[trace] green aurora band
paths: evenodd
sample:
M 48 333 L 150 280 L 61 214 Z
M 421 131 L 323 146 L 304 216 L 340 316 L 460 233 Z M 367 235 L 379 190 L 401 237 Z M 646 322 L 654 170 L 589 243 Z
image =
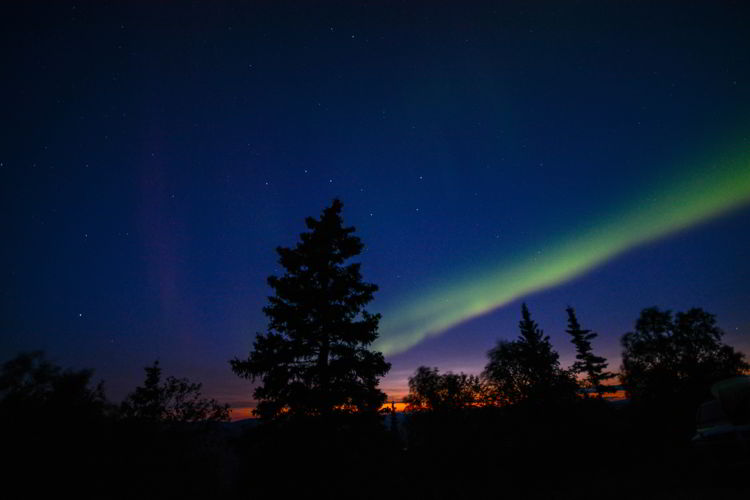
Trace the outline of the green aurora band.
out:
M 632 248 L 674 233 L 742 206 L 750 201 L 750 159 L 746 153 L 733 157 L 705 163 L 703 167 L 686 172 L 665 187 L 651 186 L 638 196 L 638 202 L 589 225 L 587 229 L 552 242 L 542 255 L 525 255 L 503 264 L 494 263 L 474 272 L 468 272 L 446 284 L 419 293 L 384 312 L 380 330 L 382 334 L 373 347 L 387 355 L 404 352 L 429 337 L 438 335 L 462 322 L 491 311 L 523 296 L 564 283 Z

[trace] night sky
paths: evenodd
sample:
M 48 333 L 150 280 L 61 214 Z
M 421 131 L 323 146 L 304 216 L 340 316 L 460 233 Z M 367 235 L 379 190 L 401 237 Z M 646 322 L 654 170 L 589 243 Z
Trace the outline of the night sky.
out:
M 144 366 L 159 358 L 166 373 L 204 382 L 204 393 L 248 411 L 252 386 L 229 371 L 228 359 L 247 356 L 256 332 L 265 330 L 266 276 L 280 273 L 274 247 L 295 245 L 306 216 L 318 216 L 334 197 L 342 199 L 344 223 L 355 226 L 366 247 L 360 258 L 364 279 L 381 287 L 368 310 L 383 313 L 378 345 L 394 366 L 380 386 L 396 399 L 406 391 L 406 379 L 421 364 L 478 373 L 497 340 L 515 338 L 523 300 L 568 365 L 574 352 L 565 332 L 565 306 L 575 307 L 582 325 L 601 333 L 593 347 L 619 368 L 619 337 L 630 329 L 642 308 L 654 305 L 678 311 L 697 305 L 716 314 L 728 342 L 750 354 L 750 7 L 743 2 L 244 2 L 198 2 L 3 2 L 0 8 L 0 79 L 2 130 L 0 137 L 0 353 L 4 361 L 22 350 L 41 349 L 62 366 L 93 368 L 115 402 L 142 381 Z

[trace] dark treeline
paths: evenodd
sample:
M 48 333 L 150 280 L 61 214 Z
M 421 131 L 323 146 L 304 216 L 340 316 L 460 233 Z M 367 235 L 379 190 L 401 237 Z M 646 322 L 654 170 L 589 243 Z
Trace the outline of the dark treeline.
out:
M 77 498 L 116 498 L 189 496 L 212 493 L 221 483 L 223 472 L 216 467 L 217 442 L 211 437 L 229 417 L 229 407 L 200 395 L 200 384 L 169 376 L 163 381 L 158 363 L 146 368 L 146 379 L 119 405 L 106 400 L 102 383 L 92 384 L 92 371 L 63 369 L 45 358 L 43 352 L 21 353 L 3 364 L 0 373 L 0 436 L 4 458 L 4 485 L 10 491 L 18 491 L 30 498 L 72 494 Z
M 725 423 L 736 425 L 737 433 L 716 434 L 716 442 L 691 442 L 696 432 L 696 413 L 702 402 L 712 398 L 712 384 L 747 374 L 749 366 L 741 353 L 721 341 L 723 333 L 716 325 L 715 316 L 698 308 L 674 314 L 654 307 L 642 310 L 633 330 L 621 338 L 623 362 L 618 377 L 607 371 L 607 360 L 594 354 L 591 342 L 597 334 L 582 328 L 572 308 L 568 308 L 568 332 L 577 350 L 576 362 L 568 369 L 560 368 L 558 356 L 523 304 L 518 339 L 511 341 L 501 340 L 488 353 L 488 362 L 480 376 L 448 372 L 441 374 L 437 368 L 419 367 L 409 381 L 406 428 L 409 461 L 432 489 L 428 497 L 475 496 L 494 486 L 512 498 L 524 496 L 606 498 L 745 498 L 750 489 L 745 478 L 750 459 L 750 391 L 745 380 L 743 397 Z M 608 401 L 605 381 L 611 379 L 625 390 L 627 400 Z M 433 473 L 436 480 L 431 483 L 425 479 Z
M 93 384 L 91 370 L 65 370 L 36 353 L 23 354 L 3 364 L 0 374 L 0 436 L 5 459 L 4 486 L 32 498 L 52 495 L 79 498 L 417 498 L 742 498 L 749 492 L 745 472 L 749 458 L 746 441 L 717 442 L 707 450 L 690 441 L 696 430 L 696 412 L 717 382 L 745 374 L 749 368 L 742 354 L 724 343 L 714 315 L 697 308 L 675 314 L 656 308 L 643 309 L 632 331 L 622 335 L 622 365 L 617 379 L 594 348 L 595 333 L 583 327 L 573 308 L 567 308 L 568 333 L 577 353 L 571 367 L 560 366 L 559 355 L 523 303 L 517 339 L 500 341 L 487 353 L 488 361 L 481 375 L 457 374 L 423 366 L 410 378 L 406 413 L 390 410 L 377 383 L 390 367 L 381 354 L 369 348 L 377 336 L 380 317 L 365 310 L 378 286 L 362 281 L 359 264 L 345 264 L 364 248 L 352 227 L 344 227 L 338 199 L 317 219 L 310 217 L 296 247 L 276 249 L 285 274 L 268 280 L 274 294 L 264 310 L 269 319 L 268 331 L 257 335 L 248 357 L 230 360 L 232 371 L 255 382 L 256 419 L 229 423 L 229 408 L 201 395 L 200 384 L 170 376 L 163 378 L 158 362 L 145 368 L 145 380 L 118 405 L 106 401 L 102 384 Z M 726 423 L 750 435 L 750 397 L 734 399 Z M 603 396 L 618 379 L 629 400 L 612 403 Z M 725 451 L 738 443 L 746 447 L 738 457 Z
M 23 354 L 5 363 L 0 374 L 0 416 L 4 455 L 10 459 L 6 477 L 21 484 L 31 495 L 71 490 L 81 498 L 192 498 L 236 494 L 251 498 L 304 496 L 316 492 L 333 498 L 366 497 L 471 498 L 490 491 L 509 498 L 533 496 L 608 498 L 662 497 L 733 498 L 747 489 L 741 470 L 748 462 L 722 461 L 722 452 L 705 454 L 690 445 L 698 405 L 710 396 L 710 384 L 748 370 L 741 354 L 722 343 L 712 315 L 698 309 L 674 315 L 654 308 L 643 310 L 633 332 L 623 335 L 623 361 L 620 378 L 630 400 L 614 404 L 601 397 L 605 390 L 585 394 L 582 390 L 597 387 L 607 366 L 589 348 L 583 348 L 571 369 L 560 369 L 556 354 L 524 305 L 519 338 L 501 342 L 488 353 L 488 363 L 480 377 L 420 366 L 409 381 L 407 413 L 332 410 L 327 414 L 281 414 L 254 422 L 227 423 L 228 408 L 200 395 L 200 384 L 172 377 L 163 378 L 158 363 L 145 368 L 145 380 L 118 406 L 107 401 L 101 384 L 92 384 L 92 371 L 62 370 L 39 353 Z M 583 331 L 569 308 L 571 332 Z M 572 338 L 579 341 L 591 332 Z
M 480 376 L 450 373 L 440 374 L 437 368 L 419 367 L 409 381 L 409 393 L 405 400 L 409 411 L 438 411 L 483 406 L 534 406 L 566 403 L 589 398 L 600 399 L 619 388 L 623 389 L 631 406 L 649 408 L 668 418 L 675 434 L 694 431 L 692 416 L 686 409 L 694 409 L 710 395 L 710 385 L 725 379 L 745 374 L 750 367 L 741 352 L 722 342 L 723 333 L 716 325 L 716 316 L 699 308 L 673 314 L 655 307 L 644 309 L 635 323 L 635 330 L 621 336 L 622 364 L 619 375 L 608 371 L 608 363 L 605 358 L 594 354 L 591 341 L 599 335 L 581 327 L 573 307 L 568 307 L 568 333 L 576 349 L 576 361 L 567 369 L 560 367 L 558 354 L 531 316 L 525 302 L 521 308 L 520 335 L 514 341 L 500 340 L 488 353 L 488 362 Z

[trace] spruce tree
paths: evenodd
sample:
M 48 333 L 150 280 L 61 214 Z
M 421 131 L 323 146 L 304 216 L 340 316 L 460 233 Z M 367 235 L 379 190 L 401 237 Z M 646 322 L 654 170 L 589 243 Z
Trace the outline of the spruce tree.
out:
M 614 377 L 614 374 L 606 371 L 608 364 L 605 358 L 595 355 L 590 342 L 599 335 L 587 329 L 583 329 L 579 323 L 576 316 L 575 311 L 571 306 L 566 309 L 568 317 L 568 327 L 566 331 L 571 337 L 571 342 L 575 345 L 576 351 L 576 360 L 572 367 L 572 372 L 577 375 L 584 375 L 583 384 L 585 388 L 595 390 L 600 397 L 604 389 L 602 383 L 605 380 Z
M 378 335 L 379 314 L 371 314 L 365 310 L 378 286 L 362 281 L 359 263 L 344 263 L 362 251 L 363 243 L 354 235 L 355 227 L 344 227 L 341 215 L 342 203 L 336 199 L 331 206 L 324 209 L 319 220 L 308 216 L 306 220 L 308 231 L 301 234 L 299 243 L 293 248 L 277 247 L 280 265 L 286 270 L 283 276 L 269 276 L 268 283 L 275 293 L 263 311 L 269 319 L 268 332 L 258 334 L 248 358 L 231 360 L 231 367 L 237 375 L 261 382 L 254 391 L 254 397 L 258 403 L 255 414 L 270 420 L 285 414 L 310 416 L 355 411 L 377 411 L 387 397 L 377 387 L 379 379 L 390 369 L 382 354 L 368 349 Z
M 532 319 L 525 302 L 522 306 L 522 318 L 519 323 L 520 335 L 515 341 L 499 341 L 497 346 L 488 352 L 489 361 L 482 375 L 498 404 L 512 404 L 527 401 L 534 403 L 545 403 L 572 399 L 575 395 L 575 382 L 569 372 L 560 368 L 558 354 L 552 347 L 549 339 Z

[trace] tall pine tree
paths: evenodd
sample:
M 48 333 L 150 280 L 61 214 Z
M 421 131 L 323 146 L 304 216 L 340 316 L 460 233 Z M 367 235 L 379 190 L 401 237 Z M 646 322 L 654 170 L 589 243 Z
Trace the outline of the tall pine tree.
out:
M 610 378 L 614 377 L 614 374 L 606 371 L 608 364 L 605 358 L 595 355 L 590 342 L 599 335 L 587 329 L 583 329 L 579 323 L 576 316 L 575 311 L 571 306 L 566 309 L 568 317 L 568 327 L 566 331 L 571 337 L 571 342 L 575 345 L 576 351 L 576 360 L 571 368 L 574 374 L 584 376 L 583 381 L 584 388 L 595 390 L 600 397 L 604 389 L 602 382 Z
M 285 414 L 298 415 L 326 415 L 343 411 L 376 411 L 385 401 L 386 395 L 377 388 L 378 381 L 390 368 L 383 355 L 368 348 L 377 337 L 380 314 L 369 314 L 365 309 L 378 287 L 362 281 L 359 263 L 344 263 L 360 253 L 364 244 L 354 235 L 355 227 L 344 227 L 341 215 L 342 203 L 335 199 L 330 207 L 325 208 L 319 220 L 308 216 L 305 223 L 310 231 L 300 234 L 300 240 L 294 248 L 277 247 L 279 262 L 286 272 L 282 277 L 270 276 L 267 281 L 275 293 L 263 311 L 269 319 L 269 331 L 256 337 L 253 350 L 246 360 L 235 359 L 231 361 L 232 370 L 238 375 L 261 382 L 253 392 L 258 405 L 254 413 L 267 419 Z

